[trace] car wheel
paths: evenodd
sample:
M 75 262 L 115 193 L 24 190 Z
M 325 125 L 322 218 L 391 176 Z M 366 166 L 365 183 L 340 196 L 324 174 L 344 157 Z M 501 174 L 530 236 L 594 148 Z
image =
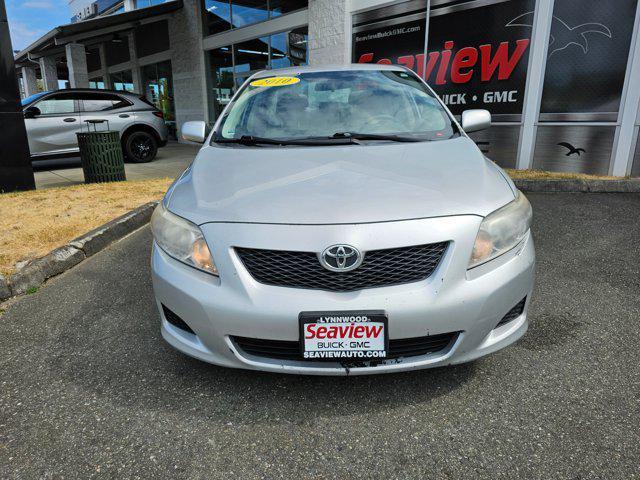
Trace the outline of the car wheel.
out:
M 143 163 L 152 161 L 155 157 L 157 153 L 158 147 L 157 141 L 153 135 L 144 131 L 137 131 L 127 135 L 124 141 L 124 153 L 127 159 L 135 163 Z

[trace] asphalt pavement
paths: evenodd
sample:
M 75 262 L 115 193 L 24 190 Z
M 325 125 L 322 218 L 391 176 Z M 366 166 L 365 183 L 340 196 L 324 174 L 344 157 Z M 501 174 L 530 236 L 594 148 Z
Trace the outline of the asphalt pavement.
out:
M 468 365 L 391 375 L 347 378 L 299 377 L 224 369 L 198 362 L 173 350 L 162 340 L 149 277 L 150 231 L 144 228 L 8 306 L 0 318 L 0 478 L 182 478 L 197 479 L 238 478 L 452 478 L 627 479 L 640 477 L 640 194 L 529 194 L 535 210 L 534 233 L 538 254 L 537 283 L 530 312 L 531 329 L 518 344 Z

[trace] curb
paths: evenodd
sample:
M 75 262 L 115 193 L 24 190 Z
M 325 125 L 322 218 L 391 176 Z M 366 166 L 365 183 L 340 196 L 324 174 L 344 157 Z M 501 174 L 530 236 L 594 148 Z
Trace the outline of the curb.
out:
M 60 274 L 74 266 L 149 222 L 152 213 L 158 202 L 149 202 L 75 239 L 63 246 L 55 249 L 45 256 L 32 260 L 7 278 L 0 276 L 0 301 L 22 294 L 43 284 L 47 279 Z
M 584 180 L 578 179 L 556 180 L 531 180 L 520 179 L 514 181 L 515 185 L 524 192 L 571 192 L 594 193 L 640 193 L 640 179 L 604 180 Z

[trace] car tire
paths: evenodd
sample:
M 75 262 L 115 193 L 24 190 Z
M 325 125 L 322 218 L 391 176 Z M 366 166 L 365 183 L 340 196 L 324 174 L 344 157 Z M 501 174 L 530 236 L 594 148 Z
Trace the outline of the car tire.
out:
M 128 134 L 123 141 L 123 149 L 126 159 L 135 163 L 146 163 L 152 161 L 156 156 L 158 148 L 158 143 L 155 136 L 145 131 L 135 131 Z

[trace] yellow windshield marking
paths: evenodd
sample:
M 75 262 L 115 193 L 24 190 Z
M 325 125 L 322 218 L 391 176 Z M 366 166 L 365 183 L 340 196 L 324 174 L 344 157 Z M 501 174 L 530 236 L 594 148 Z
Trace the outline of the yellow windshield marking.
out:
M 281 86 L 290 85 L 298 83 L 300 79 L 296 77 L 281 76 L 279 77 L 272 77 L 255 80 L 250 83 L 251 86 L 258 87 L 262 87 Z

